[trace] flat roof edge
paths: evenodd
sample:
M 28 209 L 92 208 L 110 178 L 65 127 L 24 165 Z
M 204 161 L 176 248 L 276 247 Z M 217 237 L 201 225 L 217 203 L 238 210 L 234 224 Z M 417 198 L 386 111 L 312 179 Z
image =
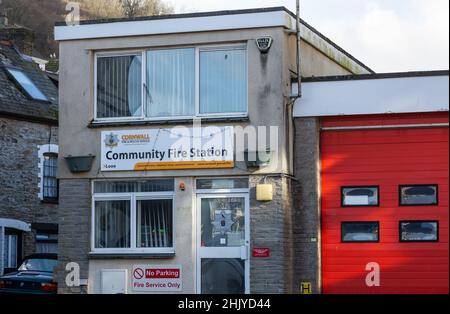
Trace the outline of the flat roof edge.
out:
M 419 71 L 382 73 L 363 74 L 355 75 L 326 76 L 320 77 L 306 77 L 302 79 L 302 83 L 319 82 L 342 81 L 361 80 L 385 79 L 394 78 L 420 77 L 446 76 L 449 76 L 450 70 L 432 70 L 430 71 Z M 293 82 L 297 82 L 295 79 Z

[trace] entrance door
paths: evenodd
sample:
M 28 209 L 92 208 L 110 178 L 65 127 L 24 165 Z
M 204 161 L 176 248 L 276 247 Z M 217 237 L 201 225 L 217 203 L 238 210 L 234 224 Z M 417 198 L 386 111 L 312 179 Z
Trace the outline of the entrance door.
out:
M 201 194 L 197 196 L 197 249 L 197 282 L 198 292 L 204 294 L 240 294 L 249 293 L 249 199 L 248 194 Z

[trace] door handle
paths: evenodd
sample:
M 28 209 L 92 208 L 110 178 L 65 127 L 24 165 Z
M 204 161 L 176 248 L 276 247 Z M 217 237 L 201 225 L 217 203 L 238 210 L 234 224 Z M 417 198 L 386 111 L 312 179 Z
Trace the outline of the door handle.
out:
M 241 259 L 244 260 L 248 260 L 249 258 L 249 246 L 247 245 L 241 247 Z

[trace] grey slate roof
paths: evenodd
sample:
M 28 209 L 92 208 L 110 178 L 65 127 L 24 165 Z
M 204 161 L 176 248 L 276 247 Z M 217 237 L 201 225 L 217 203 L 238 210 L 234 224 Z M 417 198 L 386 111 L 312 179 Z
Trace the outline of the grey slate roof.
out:
M 35 63 L 25 57 L 8 41 L 0 41 L 0 116 L 7 116 L 45 122 L 53 124 L 57 124 L 58 118 L 58 89 L 45 73 L 41 71 Z M 14 80 L 11 79 L 5 68 L 6 66 L 22 70 L 50 101 L 48 102 L 42 102 L 31 99 L 24 93 Z

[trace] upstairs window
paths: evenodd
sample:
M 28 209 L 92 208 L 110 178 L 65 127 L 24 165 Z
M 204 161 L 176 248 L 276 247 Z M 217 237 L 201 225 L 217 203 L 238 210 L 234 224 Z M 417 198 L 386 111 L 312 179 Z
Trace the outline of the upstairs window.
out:
M 103 56 L 97 58 L 97 86 L 96 90 L 97 114 L 97 118 L 116 118 L 139 117 L 142 115 L 142 75 L 141 71 L 142 63 L 142 59 L 141 55 L 122 55 L 120 56 Z
M 405 185 L 399 187 L 400 193 L 400 205 L 404 206 L 425 205 L 438 205 L 438 185 Z
M 154 49 L 126 55 L 98 54 L 96 60 L 96 119 L 101 121 L 116 120 L 144 120 L 187 119 L 196 117 L 219 116 L 247 116 L 247 60 L 246 47 L 242 45 L 232 45 L 211 48 L 199 47 L 164 49 Z
M 11 76 L 27 95 L 29 97 L 32 99 L 40 101 L 47 101 L 48 103 L 48 99 L 40 90 L 30 79 L 23 71 L 16 69 L 10 68 L 6 68 L 9 73 Z
M 358 187 L 342 187 L 342 207 L 365 206 L 379 206 L 379 186 L 360 186 Z
M 44 165 L 43 182 L 43 196 L 44 200 L 58 200 L 58 186 L 57 171 L 57 167 L 58 155 L 53 153 L 48 153 L 44 155 L 44 160 L 43 167 Z

